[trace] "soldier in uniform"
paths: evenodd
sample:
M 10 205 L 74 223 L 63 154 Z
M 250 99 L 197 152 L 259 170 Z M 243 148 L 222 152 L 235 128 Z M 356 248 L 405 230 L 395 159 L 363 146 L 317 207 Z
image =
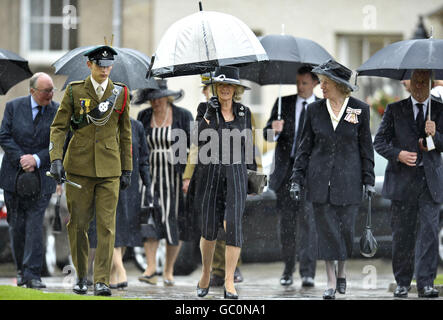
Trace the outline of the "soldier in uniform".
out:
M 66 179 L 81 185 L 81 189 L 66 184 L 66 194 L 70 220 L 67 226 L 72 258 L 77 272 L 77 282 L 73 289 L 76 294 L 87 294 L 87 277 L 89 241 L 87 235 L 89 224 L 95 213 L 97 220 L 97 247 L 94 268 L 94 295 L 111 295 L 109 281 L 115 237 L 115 223 L 119 189 L 126 189 L 130 184 L 132 170 L 131 129 L 129 113 L 129 93 L 125 84 L 113 83 L 109 78 L 116 53 L 110 46 L 98 46 L 83 54 L 88 58 L 87 64 L 92 73 L 85 80 L 72 82 L 67 86 L 65 94 L 51 127 L 49 148 L 51 163 L 50 173 L 60 183 L 64 177 L 66 169 Z M 68 130 L 73 131 L 63 160 L 63 148 Z

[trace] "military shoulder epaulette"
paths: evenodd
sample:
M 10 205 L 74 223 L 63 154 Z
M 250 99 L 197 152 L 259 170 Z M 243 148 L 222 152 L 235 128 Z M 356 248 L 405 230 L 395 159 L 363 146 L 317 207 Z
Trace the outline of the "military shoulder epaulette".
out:
M 68 84 L 72 85 L 79 84 L 82 84 L 86 81 L 84 80 L 81 80 L 77 81 L 73 81 Z

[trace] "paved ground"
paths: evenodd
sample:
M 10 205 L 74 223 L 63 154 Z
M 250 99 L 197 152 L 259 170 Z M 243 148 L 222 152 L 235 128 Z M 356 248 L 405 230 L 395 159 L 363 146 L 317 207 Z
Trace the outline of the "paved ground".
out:
M 324 262 L 319 261 L 317 267 L 316 284 L 314 288 L 306 289 L 301 288 L 301 282 L 298 271 L 294 274 L 294 285 L 286 288 L 279 285 L 279 278 L 284 265 L 278 262 L 272 263 L 243 264 L 241 268 L 244 278 L 244 282 L 237 284 L 237 291 L 241 300 L 321 300 L 323 292 L 326 287 L 326 280 Z M 394 281 L 390 260 L 382 259 L 353 259 L 348 262 L 347 269 L 348 289 L 345 295 L 335 294 L 338 300 L 393 300 L 392 287 Z M 127 261 L 125 265 L 127 269 L 129 287 L 125 290 L 113 290 L 113 295 L 131 298 L 162 300 L 197 300 L 196 287 L 200 274 L 200 267 L 189 276 L 176 276 L 174 287 L 164 287 L 161 276 L 158 277 L 159 281 L 155 287 L 138 281 L 138 277 L 141 273 L 134 265 L 132 261 Z M 60 272 L 58 276 L 42 279 L 48 287 L 43 292 L 55 292 L 72 293 L 72 283 L 74 279 L 71 275 L 67 276 Z M 15 271 L 12 264 L 0 264 L 0 285 L 15 285 Z M 200 300 L 209 301 L 217 301 L 223 298 L 223 287 L 211 288 L 208 295 Z M 409 299 L 418 299 L 414 288 L 409 295 Z M 441 296 L 438 300 L 443 300 L 443 293 L 440 288 Z M 439 273 L 443 273 L 443 269 L 439 268 Z M 92 289 L 87 293 L 92 296 Z

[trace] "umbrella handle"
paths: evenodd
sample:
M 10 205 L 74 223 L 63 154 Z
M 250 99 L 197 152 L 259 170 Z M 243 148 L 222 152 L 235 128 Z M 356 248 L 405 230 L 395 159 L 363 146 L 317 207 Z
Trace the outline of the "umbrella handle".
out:
M 371 209 L 372 205 L 371 200 L 372 200 L 370 194 L 368 197 L 368 210 L 366 226 L 368 228 L 372 227 L 371 226 L 371 215 L 372 207 Z
M 278 106 L 278 111 L 277 120 L 281 120 L 281 86 L 282 86 L 280 83 L 279 90 Z

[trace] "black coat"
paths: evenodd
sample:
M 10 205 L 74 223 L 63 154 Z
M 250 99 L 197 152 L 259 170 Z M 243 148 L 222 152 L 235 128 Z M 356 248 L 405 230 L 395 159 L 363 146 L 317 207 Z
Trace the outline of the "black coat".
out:
M 0 145 L 5 152 L 1 166 L 0 173 L 0 188 L 11 192 L 15 192 L 15 181 L 16 175 L 20 166 L 20 157 L 25 154 L 37 154 L 41 161 L 39 170 L 41 183 L 41 194 L 49 194 L 55 192 L 56 183 L 54 179 L 46 176 L 46 172 L 50 169 L 49 147 L 50 133 L 50 127 L 57 111 L 59 104 L 53 101 L 48 106 L 44 107 L 42 117 L 34 130 L 31 106 L 31 95 L 23 97 L 19 97 L 8 102 L 7 101 L 0 131 Z
M 350 96 L 346 108 L 361 109 L 361 113 L 358 117 L 358 123 L 354 124 L 344 120 L 346 114 L 345 110 L 335 132 L 328 112 L 325 98 L 310 104 L 305 112 L 305 121 L 302 133 L 302 140 L 296 154 L 291 180 L 303 185 L 305 180 L 306 194 L 307 200 L 314 203 L 324 203 L 328 201 L 328 189 L 330 185 L 330 203 L 337 205 L 361 204 L 363 184 L 367 184 L 373 186 L 375 182 L 374 167 L 374 157 L 372 141 L 369 123 L 369 106 L 365 103 Z
M 401 150 L 405 150 L 411 152 L 417 152 L 419 135 L 415 122 L 412 101 L 408 98 L 388 105 L 377 133 L 375 137 L 374 144 L 375 149 L 379 154 L 388 159 L 383 186 L 382 195 L 388 199 L 401 201 L 405 199 L 406 192 L 405 191 L 415 178 L 416 168 L 408 166 L 398 161 L 398 156 Z M 423 153 L 423 164 L 428 187 L 434 201 L 438 203 L 443 203 L 443 162 L 441 156 L 441 152 L 443 152 L 443 104 L 433 100 L 431 108 L 431 120 L 436 122 L 436 134 L 433 138 L 436 149 Z
M 274 169 L 270 176 L 269 182 L 269 186 L 271 189 L 276 191 L 283 187 L 284 181 L 288 179 L 288 177 L 291 173 L 294 159 L 290 157 L 291 152 L 294 140 L 295 124 L 295 107 L 297 99 L 297 95 L 292 95 L 288 96 L 282 97 L 281 102 L 281 119 L 284 120 L 284 125 L 283 130 L 279 135 L 276 141 L 277 143 L 275 150 L 273 162 L 273 167 Z M 263 136 L 267 141 L 274 142 L 268 134 L 268 130 L 272 130 L 272 122 L 278 119 L 278 99 L 277 99 L 271 112 L 271 115 L 263 131 Z M 297 136 L 301 136 L 301 134 L 303 123 L 299 123 Z M 298 148 L 300 142 L 296 141 L 296 148 Z M 320 99 L 316 97 L 316 101 Z

